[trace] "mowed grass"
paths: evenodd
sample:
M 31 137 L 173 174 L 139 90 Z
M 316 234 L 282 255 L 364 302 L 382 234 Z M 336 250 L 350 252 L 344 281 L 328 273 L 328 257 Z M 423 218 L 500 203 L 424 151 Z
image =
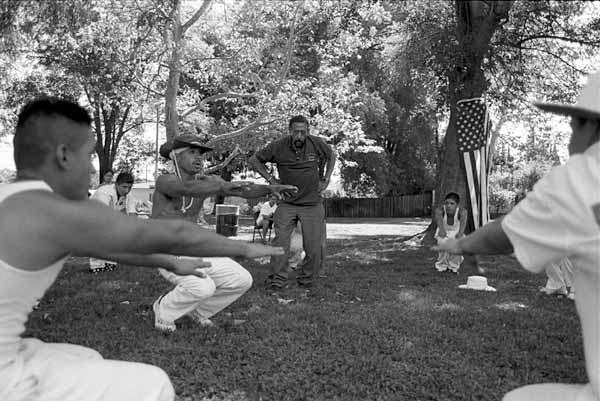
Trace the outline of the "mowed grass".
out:
M 490 283 L 498 292 L 481 292 L 457 289 L 476 269 L 466 266 L 458 276 L 436 272 L 433 267 L 435 254 L 427 249 L 407 247 L 397 237 L 362 237 L 329 241 L 326 277 L 320 279 L 320 285 L 308 294 L 294 286 L 276 296 L 266 294 L 263 284 L 269 268 L 256 261 L 242 262 L 256 279 L 253 289 L 214 319 L 218 328 L 206 329 L 184 322 L 174 334 L 167 336 L 153 330 L 152 301 L 171 286 L 152 269 L 122 267 L 114 272 L 90 275 L 85 259 L 71 259 L 30 320 L 27 334 L 47 341 L 76 343 L 97 349 L 107 358 L 145 362 L 160 366 L 169 374 L 182 400 L 497 400 L 508 391 L 523 384 L 542 382 L 586 382 L 579 322 L 572 301 L 538 293 L 546 277 L 526 273 L 511 256 L 486 257 L 480 262 Z

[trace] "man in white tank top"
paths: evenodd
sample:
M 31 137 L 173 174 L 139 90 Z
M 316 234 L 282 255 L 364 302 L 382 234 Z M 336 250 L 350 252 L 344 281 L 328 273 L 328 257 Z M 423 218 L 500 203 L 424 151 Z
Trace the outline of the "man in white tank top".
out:
M 151 365 L 103 359 L 96 351 L 76 345 L 45 343 L 36 339 L 22 338 L 29 313 L 55 279 L 69 255 L 90 256 L 112 260 L 129 265 L 164 268 L 175 274 L 207 277 L 202 268 L 208 265 L 198 258 L 179 258 L 171 255 L 204 256 L 235 256 L 251 258 L 283 254 L 283 249 L 231 240 L 181 220 L 150 221 L 124 215 L 88 199 L 87 192 L 94 169 L 91 160 L 95 145 L 95 138 L 90 128 L 91 120 L 86 110 L 71 102 L 47 97 L 29 103 L 20 112 L 13 142 L 17 177 L 16 183 L 0 185 L 0 401 L 173 401 L 175 396 L 170 380 L 162 370 Z
M 573 267 L 573 286 L 576 291 L 575 303 L 581 324 L 587 375 L 589 380 L 588 384 L 570 384 L 552 383 L 528 385 L 512 391 L 504 396 L 503 401 L 600 401 L 600 73 L 591 74 L 575 105 L 538 103 L 538 107 L 543 110 L 571 117 L 572 132 L 569 145 L 570 159 L 563 165 L 554 168 L 535 184 L 532 191 L 503 218 L 495 220 L 469 235 L 458 240 L 447 240 L 432 249 L 457 254 L 508 254 L 513 253 L 524 268 L 537 273 L 543 272 L 549 263 L 568 257 Z
M 457 193 L 451 192 L 446 195 L 443 206 L 436 209 L 435 216 L 437 227 L 435 237 L 438 244 L 451 239 L 458 239 L 464 236 L 468 216 L 466 208 L 461 208 L 459 204 L 460 198 Z M 449 271 L 457 274 L 463 259 L 462 255 L 456 255 L 446 252 L 439 252 L 435 265 L 436 270 L 440 272 Z

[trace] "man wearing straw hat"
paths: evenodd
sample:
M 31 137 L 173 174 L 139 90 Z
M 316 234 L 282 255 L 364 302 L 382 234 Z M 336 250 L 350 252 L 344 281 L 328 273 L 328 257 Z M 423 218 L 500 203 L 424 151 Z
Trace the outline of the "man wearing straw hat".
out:
M 173 162 L 175 172 L 158 177 L 153 198 L 152 218 L 173 219 L 184 219 L 192 222 L 196 221 L 206 197 L 219 193 L 229 196 L 238 196 L 248 198 L 262 197 L 268 194 L 274 194 L 278 196 L 280 192 L 294 192 L 297 187 L 286 185 L 259 185 L 251 183 L 230 183 L 217 176 L 202 176 L 205 153 L 212 150 L 203 138 L 188 133 L 177 137 L 161 146 L 159 154 Z M 239 264 L 230 258 L 208 258 L 204 260 L 211 263 L 211 267 L 204 269 L 208 277 L 202 278 L 189 276 L 185 277 L 178 276 L 164 269 L 158 269 L 161 275 L 175 285 L 174 289 L 158 298 L 154 303 L 153 308 L 155 316 L 155 328 L 161 331 L 172 332 L 176 330 L 175 321 L 181 317 L 186 316 L 205 327 L 213 326 L 211 317 L 232 303 L 247 291 L 252 286 L 252 275 Z
M 437 245 L 432 249 L 459 254 L 483 254 L 514 253 L 523 267 L 534 272 L 542 272 L 547 264 L 568 256 L 573 265 L 573 286 L 578 294 L 575 301 L 582 328 L 586 367 L 589 383 L 584 385 L 568 384 L 535 384 L 513 390 L 504 397 L 504 401 L 567 401 L 600 401 L 600 72 L 590 75 L 575 105 L 539 103 L 535 105 L 545 111 L 571 117 L 572 132 L 569 145 L 570 159 L 563 165 L 553 169 L 535 185 L 533 189 L 505 218 L 491 222 L 468 236 Z

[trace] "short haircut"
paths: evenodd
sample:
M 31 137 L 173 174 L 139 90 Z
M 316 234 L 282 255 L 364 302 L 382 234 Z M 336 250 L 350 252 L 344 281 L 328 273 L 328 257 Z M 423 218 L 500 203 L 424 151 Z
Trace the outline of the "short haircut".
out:
M 451 199 L 453 199 L 457 204 L 460 202 L 460 198 L 458 194 L 454 192 L 450 192 L 445 196 L 444 200 Z
M 105 174 L 109 173 L 114 175 L 114 171 L 111 169 L 109 169 L 105 171 L 104 175 L 107 175 Z
M 13 141 L 15 163 L 17 170 L 39 168 L 44 164 L 48 156 L 60 142 L 69 146 L 82 145 L 87 138 L 67 138 L 63 132 L 58 132 L 47 127 L 36 125 L 36 120 L 43 117 L 50 118 L 63 118 L 73 122 L 90 126 L 92 121 L 87 111 L 77 104 L 71 101 L 52 97 L 45 97 L 36 99 L 26 104 L 20 111 Z
M 305 117 L 301 115 L 299 115 L 292 117 L 289 121 L 289 127 L 287 128 L 291 128 L 294 123 L 305 123 L 307 126 L 308 128 L 308 121 Z
M 134 178 L 132 174 L 128 172 L 120 172 L 116 179 L 116 183 L 117 185 L 126 183 L 129 184 L 133 184 L 134 182 Z

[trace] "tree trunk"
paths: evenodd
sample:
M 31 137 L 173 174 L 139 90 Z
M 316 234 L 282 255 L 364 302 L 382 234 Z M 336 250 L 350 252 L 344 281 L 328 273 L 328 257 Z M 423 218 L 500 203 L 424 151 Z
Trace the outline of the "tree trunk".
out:
M 167 141 L 177 136 L 178 124 L 179 119 L 177 109 L 177 93 L 179 88 L 181 72 L 181 59 L 183 31 L 181 20 L 181 0 L 175 0 L 171 15 L 172 19 L 171 21 L 172 25 L 171 38 L 169 45 L 171 46 L 171 54 L 169 62 L 169 74 L 165 96 L 165 120 Z
M 489 87 L 482 68 L 482 61 L 490 49 L 491 39 L 503 20 L 507 19 L 513 1 L 502 1 L 487 3 L 480 1 L 464 1 L 456 0 L 455 9 L 457 25 L 457 37 L 460 45 L 453 51 L 459 52 L 457 59 L 457 65 L 449 67 L 446 74 L 449 82 L 450 119 L 444 140 L 444 151 L 436 187 L 436 198 L 433 205 L 440 206 L 447 192 L 455 192 L 459 194 L 463 207 L 467 207 L 469 214 L 467 227 L 473 227 L 473 218 L 469 202 L 466 192 L 466 183 L 464 167 L 460 162 L 460 157 L 457 144 L 457 102 L 462 99 L 468 99 L 482 96 Z M 429 243 L 433 242 L 433 235 L 437 227 L 433 220 L 427 230 L 425 242 Z

